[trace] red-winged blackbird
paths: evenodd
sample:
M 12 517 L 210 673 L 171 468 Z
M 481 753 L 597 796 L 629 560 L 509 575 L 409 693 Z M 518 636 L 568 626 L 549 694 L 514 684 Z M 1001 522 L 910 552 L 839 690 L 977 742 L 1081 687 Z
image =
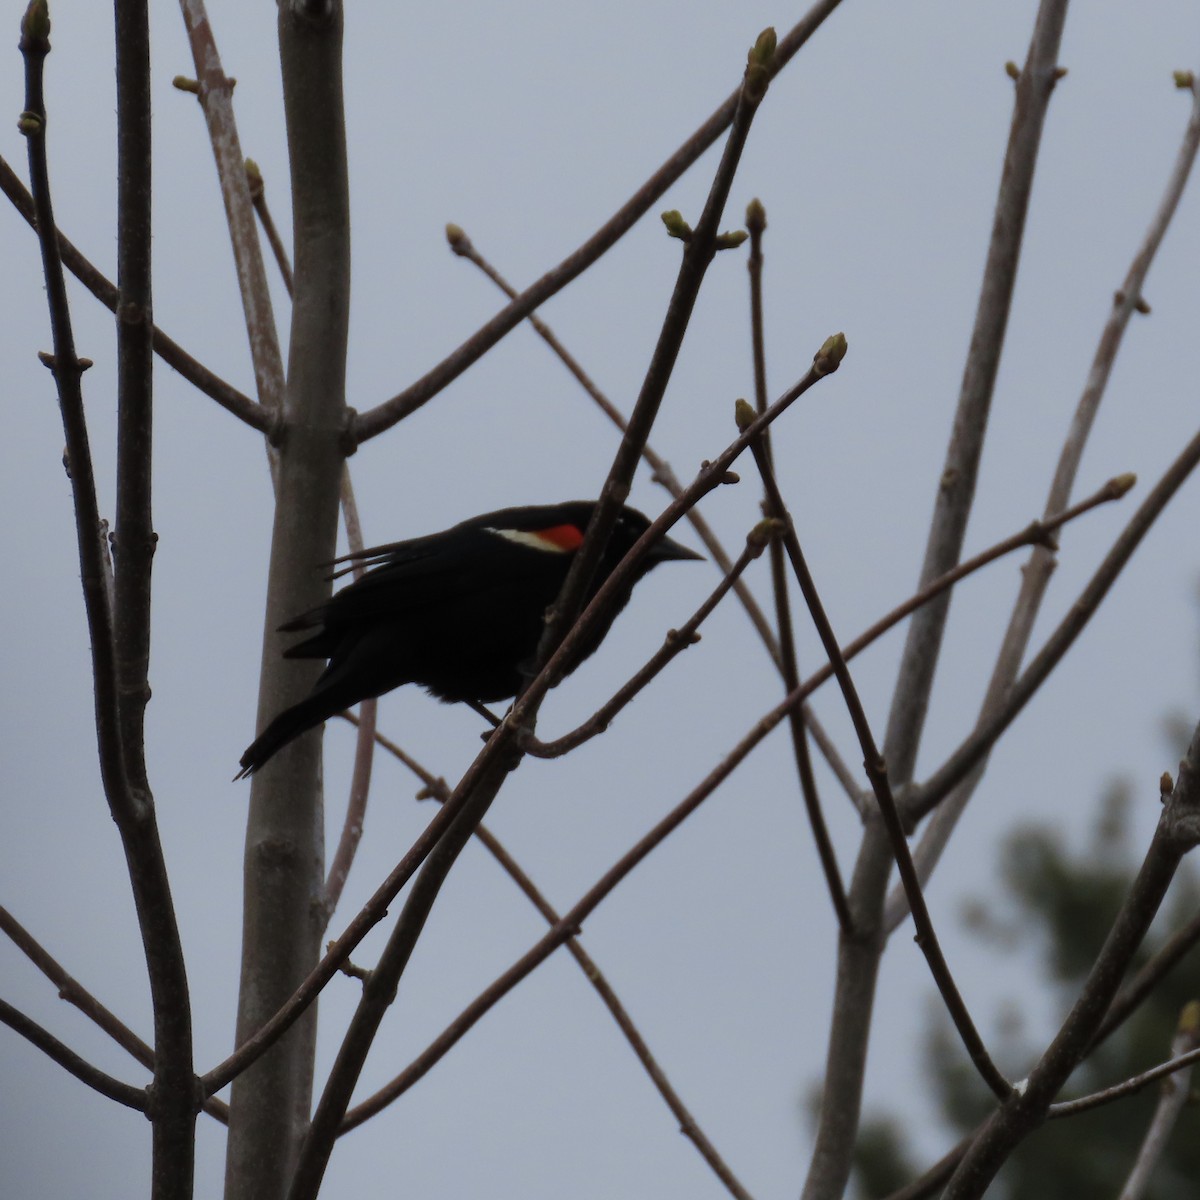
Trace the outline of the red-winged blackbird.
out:
M 521 687 L 543 632 L 546 611 L 558 595 L 593 512 L 595 502 L 577 501 L 555 505 L 512 508 L 475 517 L 437 534 L 366 550 L 335 561 L 363 563 L 373 568 L 322 605 L 280 626 L 280 632 L 316 631 L 284 652 L 285 657 L 330 659 L 309 697 L 278 715 L 241 756 L 239 778 L 253 774 L 287 743 L 344 709 L 407 683 L 417 683 L 443 702 L 487 702 L 513 697 Z M 637 571 L 566 669 L 567 674 L 597 649 L 638 581 L 660 562 L 703 557 L 665 537 L 642 559 Z M 650 523 L 643 514 L 626 506 L 620 513 L 587 595 L 589 601 Z

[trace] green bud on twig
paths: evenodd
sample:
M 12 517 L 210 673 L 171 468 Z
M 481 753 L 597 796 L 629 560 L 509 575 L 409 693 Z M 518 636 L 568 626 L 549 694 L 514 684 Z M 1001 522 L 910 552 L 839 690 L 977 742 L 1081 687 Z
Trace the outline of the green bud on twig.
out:
M 784 533 L 785 523 L 777 518 L 765 518 L 757 523 L 751 530 L 747 536 L 747 544 L 755 553 L 756 558 L 774 540 L 778 538 Z
M 30 136 L 40 133 L 44 127 L 44 120 L 39 114 L 26 110 L 19 115 L 17 125 L 18 131 L 24 136 Z
M 691 240 L 692 230 L 690 226 L 683 218 L 679 210 L 670 210 L 661 214 L 661 218 L 667 231 L 670 236 L 686 242 Z
M 715 249 L 724 250 L 737 248 L 750 236 L 745 230 L 737 230 L 718 234 L 714 241 Z
M 1176 88 L 1181 89 L 1190 90 L 1194 88 L 1195 84 L 1195 74 L 1191 71 L 1177 70 L 1173 72 L 1173 79 Z
M 32 40 L 44 41 L 48 40 L 51 29 L 47 0 L 31 0 L 20 22 L 20 31 L 23 37 Z
M 767 27 L 759 35 L 747 58 L 748 66 L 756 66 L 769 67 L 774 56 L 777 46 L 777 36 L 774 27 Z
M 198 95 L 200 90 L 199 84 L 197 80 L 183 75 L 176 75 L 172 81 L 172 86 L 178 90 Z
M 1020 69 L 1014 61 L 1008 60 L 1005 64 L 1005 72 L 1014 82 L 1020 79 Z
M 445 235 L 450 248 L 457 254 L 461 255 L 469 251 L 471 245 L 470 241 L 462 227 L 454 223 L 448 223 L 445 227 Z
M 751 425 L 758 415 L 752 405 L 742 397 L 735 402 L 735 421 L 739 432 L 743 432 Z
M 843 333 L 839 332 L 827 338 L 820 349 L 814 357 L 814 366 L 819 373 L 823 375 L 837 371 L 848 349 L 847 341 Z
M 747 56 L 747 65 L 743 85 L 743 94 L 748 101 L 754 104 L 759 103 L 765 94 L 771 78 L 770 66 L 775 52 L 777 41 L 774 29 L 769 27 L 759 35 Z
M 767 226 L 765 208 L 759 199 L 755 198 L 750 201 L 746 209 L 745 219 L 747 227 L 751 234 L 761 234 Z
M 252 202 L 256 201 L 264 195 L 265 187 L 261 171 L 254 159 L 246 158 L 245 163 L 245 169 Z
M 1107 486 L 1114 499 L 1119 499 L 1129 492 L 1136 485 L 1137 479 L 1136 473 L 1126 472 L 1111 479 Z

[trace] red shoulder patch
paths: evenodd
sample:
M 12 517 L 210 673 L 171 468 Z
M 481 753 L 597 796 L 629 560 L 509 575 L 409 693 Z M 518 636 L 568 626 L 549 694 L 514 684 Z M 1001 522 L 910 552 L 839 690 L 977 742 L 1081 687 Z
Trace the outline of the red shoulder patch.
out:
M 487 531 L 516 544 L 546 553 L 559 554 L 574 552 L 581 545 L 584 539 L 583 531 L 571 524 L 565 524 L 534 530 L 521 530 L 498 528 L 489 528 Z
M 580 529 L 571 524 L 564 524 L 536 531 L 535 536 L 561 550 L 566 551 L 576 550 L 583 543 L 584 535 Z

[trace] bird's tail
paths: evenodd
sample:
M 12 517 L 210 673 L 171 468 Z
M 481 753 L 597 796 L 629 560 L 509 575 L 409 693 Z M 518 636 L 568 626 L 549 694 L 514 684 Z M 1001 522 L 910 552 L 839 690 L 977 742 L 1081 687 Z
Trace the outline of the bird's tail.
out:
M 361 697 L 343 688 L 319 688 L 313 694 L 277 715 L 245 751 L 240 760 L 241 769 L 234 779 L 239 780 L 255 773 L 263 766 L 282 748 L 304 733 L 357 702 Z

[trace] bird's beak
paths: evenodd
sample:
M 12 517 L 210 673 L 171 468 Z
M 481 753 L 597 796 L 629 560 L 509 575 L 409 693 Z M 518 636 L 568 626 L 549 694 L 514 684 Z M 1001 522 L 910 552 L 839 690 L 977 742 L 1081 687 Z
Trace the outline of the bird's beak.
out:
M 664 537 L 648 553 L 647 560 L 652 563 L 676 560 L 704 560 L 703 555 L 669 538 Z

